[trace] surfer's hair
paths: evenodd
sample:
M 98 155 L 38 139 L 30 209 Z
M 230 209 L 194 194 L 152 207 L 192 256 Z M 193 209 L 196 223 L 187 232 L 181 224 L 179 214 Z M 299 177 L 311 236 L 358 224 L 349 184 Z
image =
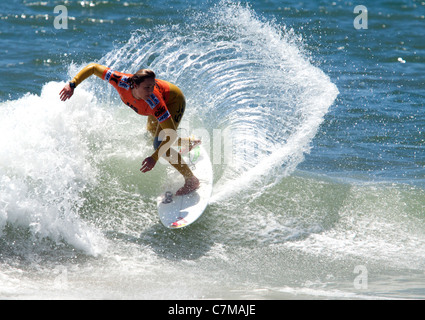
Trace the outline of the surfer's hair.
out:
M 128 79 L 128 83 L 129 83 L 131 88 L 133 88 L 141 83 L 146 79 L 150 78 L 151 79 L 155 79 L 156 75 L 155 75 L 154 71 L 153 71 L 149 69 L 142 69 L 138 71 L 137 71 L 133 76 Z

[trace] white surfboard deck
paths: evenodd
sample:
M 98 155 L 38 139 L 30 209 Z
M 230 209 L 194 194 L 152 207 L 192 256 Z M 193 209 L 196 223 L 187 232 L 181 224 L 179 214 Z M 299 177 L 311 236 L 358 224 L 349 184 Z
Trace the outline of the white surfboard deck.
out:
M 207 206 L 212 193 L 213 177 L 212 165 L 207 153 L 202 145 L 198 145 L 192 149 L 189 153 L 183 154 L 183 159 L 189 166 L 194 174 L 200 180 L 200 187 L 196 190 L 186 195 L 176 197 L 175 192 L 184 185 L 183 179 L 175 179 L 166 187 L 164 191 L 157 199 L 157 203 L 159 218 L 163 225 L 168 228 L 174 229 L 186 227 L 196 221 L 203 213 Z M 174 175 L 179 173 L 174 171 Z M 169 179 L 174 178 L 169 175 Z

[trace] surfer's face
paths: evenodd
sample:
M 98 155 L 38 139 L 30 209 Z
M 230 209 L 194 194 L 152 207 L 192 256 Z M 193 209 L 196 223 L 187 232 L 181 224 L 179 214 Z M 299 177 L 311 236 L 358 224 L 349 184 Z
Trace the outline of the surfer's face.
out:
M 149 99 L 149 96 L 153 93 L 155 85 L 155 79 L 149 78 L 147 78 L 141 83 L 135 86 L 134 90 L 136 91 L 136 95 L 138 99 L 142 99 L 145 100 Z

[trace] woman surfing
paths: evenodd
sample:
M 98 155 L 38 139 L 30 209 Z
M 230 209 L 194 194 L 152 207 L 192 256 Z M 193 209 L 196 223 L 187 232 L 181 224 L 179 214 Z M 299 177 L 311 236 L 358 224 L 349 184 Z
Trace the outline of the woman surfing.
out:
M 134 74 L 123 73 L 112 70 L 105 66 L 94 63 L 91 63 L 85 67 L 68 83 L 64 87 L 60 93 L 60 97 L 61 101 L 65 101 L 72 96 L 76 87 L 83 81 L 93 74 L 102 79 L 110 83 L 118 92 L 123 102 L 140 115 L 148 116 L 147 123 L 147 130 L 154 136 L 154 153 L 143 161 L 140 171 L 145 173 L 153 169 L 160 156 L 166 158 L 171 165 L 184 176 L 185 182 L 184 186 L 176 192 L 177 196 L 187 194 L 199 188 L 200 182 L 194 175 L 179 153 L 170 146 L 176 142 L 180 145 L 186 143 L 189 150 L 201 142 L 199 140 L 184 138 L 177 138 L 176 131 L 184 113 L 186 104 L 184 95 L 178 87 L 171 83 L 163 80 L 157 79 L 155 74 L 152 70 L 142 69 Z

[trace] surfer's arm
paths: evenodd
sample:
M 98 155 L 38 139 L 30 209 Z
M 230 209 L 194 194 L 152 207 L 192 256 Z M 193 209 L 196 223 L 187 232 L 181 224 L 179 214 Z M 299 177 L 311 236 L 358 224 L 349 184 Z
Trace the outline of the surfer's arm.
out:
M 70 82 L 74 84 L 76 88 L 81 82 L 82 82 L 93 74 L 102 79 L 104 73 L 107 68 L 106 66 L 100 65 L 96 63 L 90 63 L 90 64 L 83 68 Z
M 91 63 L 85 67 L 68 83 L 63 88 L 60 93 L 60 98 L 63 102 L 64 101 L 68 99 L 73 95 L 75 87 L 77 86 L 83 81 L 89 77 L 94 74 L 95 75 L 102 79 L 103 77 L 104 72 L 106 71 L 107 67 L 95 63 Z

